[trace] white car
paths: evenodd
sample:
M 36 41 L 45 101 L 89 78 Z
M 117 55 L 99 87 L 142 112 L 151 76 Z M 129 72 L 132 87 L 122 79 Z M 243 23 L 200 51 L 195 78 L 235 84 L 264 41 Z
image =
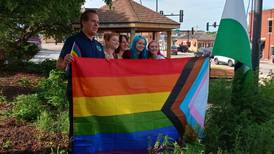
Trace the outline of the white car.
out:
M 234 66 L 235 62 L 234 59 L 222 56 L 214 56 L 214 62 L 216 65 L 221 64 L 226 64 L 231 67 Z

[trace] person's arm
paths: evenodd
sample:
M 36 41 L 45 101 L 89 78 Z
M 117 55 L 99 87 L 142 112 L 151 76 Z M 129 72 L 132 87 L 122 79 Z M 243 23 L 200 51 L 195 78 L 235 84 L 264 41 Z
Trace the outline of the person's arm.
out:
M 65 70 L 66 66 L 73 60 L 73 58 L 70 53 L 71 49 L 73 45 L 74 40 L 72 38 L 68 38 L 65 42 L 60 54 L 56 65 L 56 68 L 60 70 Z

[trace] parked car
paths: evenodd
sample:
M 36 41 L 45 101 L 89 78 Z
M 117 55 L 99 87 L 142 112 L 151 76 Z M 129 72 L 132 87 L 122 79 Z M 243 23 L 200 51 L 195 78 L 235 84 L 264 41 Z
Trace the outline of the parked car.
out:
M 214 62 L 216 65 L 221 64 L 226 64 L 231 67 L 234 66 L 235 62 L 234 59 L 222 56 L 214 56 Z
M 187 52 L 188 52 L 188 46 L 186 45 L 180 45 L 177 50 L 184 53 Z
M 195 57 L 205 56 L 205 55 L 210 57 L 211 59 L 212 57 L 212 47 L 207 48 L 203 47 L 200 47 L 197 52 L 194 53 Z
M 30 38 L 29 38 L 27 42 L 34 44 L 40 49 L 43 48 L 41 46 L 42 42 L 39 36 L 34 36 Z
M 173 45 L 171 47 L 171 55 L 177 55 L 178 54 L 178 50 L 177 46 Z

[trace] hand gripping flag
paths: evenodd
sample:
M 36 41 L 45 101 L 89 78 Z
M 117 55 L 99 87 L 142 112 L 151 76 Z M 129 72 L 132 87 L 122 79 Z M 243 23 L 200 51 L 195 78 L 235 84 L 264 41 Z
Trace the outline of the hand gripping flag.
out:
M 147 153 L 148 148 L 153 146 L 157 139 L 158 135 L 166 135 L 177 141 L 183 134 L 186 126 L 190 127 L 198 134 L 203 132 L 208 90 L 209 73 L 208 64 L 208 58 L 189 58 L 154 60 L 111 60 L 87 58 L 75 58 L 72 64 L 73 104 L 73 153 L 91 153 L 98 154 L 109 153 L 129 154 L 140 153 L 142 154 Z

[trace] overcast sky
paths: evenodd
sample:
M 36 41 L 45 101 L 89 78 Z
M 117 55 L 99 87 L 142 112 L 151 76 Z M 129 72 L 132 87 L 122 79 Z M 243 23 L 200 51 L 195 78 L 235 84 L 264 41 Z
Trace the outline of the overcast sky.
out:
M 158 11 L 163 9 L 164 13 L 164 14 L 168 14 L 172 13 L 177 14 L 179 13 L 179 10 L 184 10 L 184 22 L 180 24 L 182 25 L 180 29 L 184 30 L 191 29 L 191 27 L 193 27 L 197 30 L 205 30 L 206 28 L 206 22 L 210 22 L 212 25 L 215 20 L 218 24 L 221 18 L 223 9 L 224 8 L 225 0 L 158 0 Z M 98 8 L 106 4 L 101 0 L 86 0 L 85 7 L 88 8 Z M 134 0 L 137 2 L 153 10 L 156 10 L 156 0 Z M 263 0 L 263 8 L 265 9 L 269 9 L 274 8 L 274 0 Z M 247 10 L 249 5 L 248 5 L 251 0 L 244 0 L 246 9 Z M 169 17 L 176 21 L 179 21 L 179 17 Z M 218 30 L 211 27 L 209 30 L 214 31 Z M 250 6 L 249 9 L 250 11 Z

